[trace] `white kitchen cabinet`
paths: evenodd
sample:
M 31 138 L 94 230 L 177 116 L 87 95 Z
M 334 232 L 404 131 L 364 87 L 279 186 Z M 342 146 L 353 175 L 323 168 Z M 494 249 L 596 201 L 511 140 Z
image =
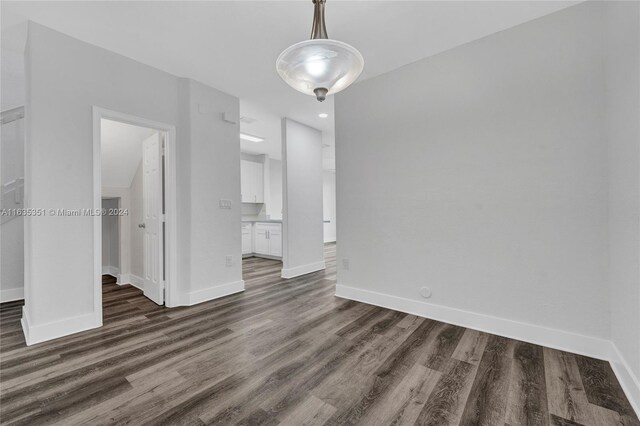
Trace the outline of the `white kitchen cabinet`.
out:
M 253 161 L 241 160 L 241 201 L 245 203 L 264 203 L 264 165 Z
M 277 257 L 282 257 L 282 237 L 281 224 L 277 224 L 274 228 L 269 231 L 268 239 L 269 243 L 269 255 Z
M 263 254 L 268 255 L 269 253 L 268 228 L 257 224 L 256 223 L 255 230 L 255 238 L 254 253 L 259 254 Z
M 242 254 L 249 254 L 253 253 L 253 240 L 252 223 L 242 223 Z
M 253 251 L 254 253 L 276 257 L 282 257 L 282 229 L 280 223 L 265 223 L 257 222 L 254 226 L 254 246 Z

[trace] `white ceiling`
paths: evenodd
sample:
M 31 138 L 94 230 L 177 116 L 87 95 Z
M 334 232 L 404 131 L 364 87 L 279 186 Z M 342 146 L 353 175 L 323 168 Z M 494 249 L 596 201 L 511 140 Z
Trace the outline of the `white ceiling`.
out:
M 102 187 L 125 188 L 130 187 L 136 172 L 142 160 L 142 142 L 156 132 L 156 130 L 104 119 L 101 121 Z
M 289 117 L 328 133 L 327 144 L 333 144 L 333 96 L 321 103 L 288 87 L 275 72 L 275 59 L 284 48 L 309 36 L 313 10 L 311 0 L 292 1 L 198 1 L 192 2 L 166 1 L 146 2 L 142 1 L 24 2 L 2 1 L 3 72 L 5 58 L 24 44 L 24 31 L 17 30 L 28 19 L 179 76 L 189 77 L 241 98 L 244 104 L 277 117 Z M 365 58 L 365 68 L 360 80 L 373 77 L 418 60 L 567 7 L 578 2 L 552 1 L 351 1 L 329 0 L 326 7 L 327 28 L 330 37 L 350 43 L 359 49 Z M 330 114 L 326 120 L 317 117 L 322 111 Z M 7 88 L 9 75 L 3 79 L 3 90 Z
M 280 160 L 282 156 L 281 133 L 281 117 L 261 106 L 245 100 L 241 99 L 240 105 L 241 115 L 241 132 L 260 137 L 266 139 L 262 142 L 253 142 L 241 139 L 241 151 L 253 154 L 265 154 L 272 158 Z M 335 170 L 335 139 L 333 131 L 323 131 L 323 169 L 328 170 Z M 254 120 L 251 124 L 244 121 L 248 118 Z

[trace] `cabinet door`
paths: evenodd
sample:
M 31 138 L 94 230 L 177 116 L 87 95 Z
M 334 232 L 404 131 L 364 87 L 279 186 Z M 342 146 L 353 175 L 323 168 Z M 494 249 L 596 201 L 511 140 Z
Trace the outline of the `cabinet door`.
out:
M 282 233 L 280 227 L 275 227 L 269 230 L 269 255 L 277 257 L 282 257 Z
M 249 254 L 253 252 L 252 239 L 251 224 L 242 224 L 242 254 Z
M 267 229 L 259 225 L 255 225 L 254 249 L 254 253 L 261 254 L 269 254 L 269 242 L 267 238 Z
M 252 162 L 241 160 L 241 202 L 254 202 L 254 195 L 252 190 L 253 182 L 253 174 Z
M 264 203 L 264 168 L 263 164 L 259 163 L 254 163 L 254 198 L 256 203 Z

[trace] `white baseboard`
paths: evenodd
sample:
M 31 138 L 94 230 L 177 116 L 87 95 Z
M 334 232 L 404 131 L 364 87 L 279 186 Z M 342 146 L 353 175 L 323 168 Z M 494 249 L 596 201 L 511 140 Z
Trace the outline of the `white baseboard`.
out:
M 32 325 L 26 310 L 23 306 L 23 314 L 21 322 L 26 342 L 28 346 L 42 342 L 95 328 L 102 326 L 102 317 L 101 313 L 94 313 L 78 316 L 57 321 L 38 325 Z
M 336 297 L 357 301 L 464 327 L 531 343 L 581 355 L 604 360 L 609 362 L 636 414 L 640 417 L 640 382 L 631 369 L 613 342 L 609 340 L 545 327 L 529 323 L 525 323 L 423 302 L 339 284 L 336 287 Z
M 338 284 L 336 288 L 336 296 L 347 299 L 354 300 L 448 323 L 464 327 L 557 349 L 604 360 L 609 360 L 611 351 L 611 344 L 609 340 L 593 337 L 541 326 L 462 310 L 423 302 Z
M 324 261 L 322 261 L 313 263 L 285 269 L 283 268 L 281 272 L 281 277 L 287 279 L 296 277 L 318 271 L 320 270 L 324 270 L 326 266 Z
M 611 353 L 610 362 L 613 370 L 624 392 L 636 413 L 637 416 L 640 417 L 640 381 L 631 368 L 615 344 L 616 343 L 611 342 Z
M 0 303 L 7 302 L 24 299 L 24 287 L 19 287 L 21 288 L 16 288 L 0 290 Z
M 122 277 L 118 280 L 120 285 L 129 284 L 143 291 L 144 291 L 144 279 L 134 274 L 128 273 L 130 274 L 122 274 Z
M 182 305 L 186 305 L 189 306 L 227 296 L 236 293 L 244 291 L 245 287 L 245 284 L 243 280 L 233 282 L 219 285 L 204 289 L 191 292 L 184 295 Z
M 114 266 L 107 266 L 103 265 L 102 268 L 102 274 L 105 275 L 111 275 L 115 277 L 119 274 L 119 268 Z
M 130 274 L 126 273 L 121 273 L 117 275 L 116 278 L 117 279 L 116 284 L 121 285 L 129 284 L 130 278 Z

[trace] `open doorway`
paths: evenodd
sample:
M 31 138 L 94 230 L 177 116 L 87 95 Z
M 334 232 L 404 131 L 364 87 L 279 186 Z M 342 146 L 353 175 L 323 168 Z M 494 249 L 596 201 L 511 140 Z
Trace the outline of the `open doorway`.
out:
M 148 299 L 159 305 L 176 306 L 175 302 L 171 300 L 175 257 L 175 201 L 175 164 L 170 146 L 175 134 L 174 127 L 122 114 L 95 108 L 94 114 L 94 187 L 95 193 L 94 206 L 98 204 L 99 213 L 94 224 L 95 237 L 96 287 L 102 297 L 103 286 L 130 285 L 141 290 Z
M 255 154 L 247 152 L 241 152 L 242 238 L 243 274 L 246 280 L 257 266 L 281 270 L 282 266 L 283 247 L 282 226 L 282 165 L 281 160 L 271 157 L 267 154 Z
M 246 288 L 251 288 L 254 282 L 253 277 L 260 276 L 265 270 L 281 272 L 282 260 L 284 248 L 283 230 L 283 178 L 281 128 L 281 120 L 279 116 L 265 109 L 242 100 L 240 106 L 240 136 L 241 202 L 242 224 L 241 230 L 243 266 L 243 276 Z

